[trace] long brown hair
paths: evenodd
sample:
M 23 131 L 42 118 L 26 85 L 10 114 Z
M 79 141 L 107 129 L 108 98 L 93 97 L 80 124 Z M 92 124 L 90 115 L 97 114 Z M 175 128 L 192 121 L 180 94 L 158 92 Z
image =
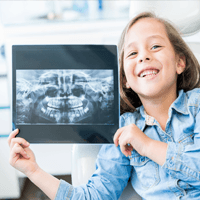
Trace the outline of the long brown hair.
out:
M 120 77 L 120 110 L 122 115 L 125 112 L 134 112 L 136 108 L 140 106 L 142 104 L 137 94 L 131 89 L 127 89 L 124 83 L 124 79 L 126 79 L 124 71 L 124 48 L 125 38 L 127 33 L 131 27 L 132 26 L 139 20 L 145 18 L 153 18 L 157 20 L 163 24 L 166 30 L 166 32 L 171 43 L 174 49 L 176 54 L 180 56 L 184 56 L 186 61 L 186 66 L 184 72 L 179 75 L 178 74 L 177 83 L 177 91 L 181 89 L 185 91 L 191 90 L 195 88 L 200 87 L 200 81 L 199 77 L 200 73 L 200 66 L 196 58 L 188 46 L 182 38 L 181 35 L 177 29 L 168 21 L 164 19 L 158 17 L 153 13 L 149 12 L 145 12 L 138 15 L 131 20 L 130 21 L 125 28 L 122 33 L 118 45 L 119 55 Z

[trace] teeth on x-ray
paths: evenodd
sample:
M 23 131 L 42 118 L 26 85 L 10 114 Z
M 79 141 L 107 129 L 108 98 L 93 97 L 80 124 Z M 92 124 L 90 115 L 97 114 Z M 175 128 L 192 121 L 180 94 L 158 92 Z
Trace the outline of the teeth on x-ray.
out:
M 57 123 L 66 124 L 70 123 L 75 124 L 109 124 L 113 121 L 114 105 L 114 93 L 113 70 L 16 70 L 16 76 L 17 80 L 16 91 L 17 124 L 42 124 Z

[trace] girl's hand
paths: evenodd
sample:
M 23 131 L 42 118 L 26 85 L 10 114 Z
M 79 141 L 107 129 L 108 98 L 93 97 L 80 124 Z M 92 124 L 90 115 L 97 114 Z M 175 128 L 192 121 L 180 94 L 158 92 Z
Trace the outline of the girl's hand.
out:
M 24 139 L 19 137 L 15 138 L 19 131 L 18 129 L 17 129 L 12 132 L 11 133 L 8 139 L 8 143 L 10 147 L 10 152 L 9 163 L 15 168 L 23 173 L 28 177 L 36 171 L 39 167 L 36 162 L 34 154 L 30 148 L 29 147 L 30 144 Z
M 146 148 L 148 145 L 148 143 L 153 139 L 151 139 L 147 136 L 134 124 L 130 124 L 130 125 L 118 129 L 114 136 L 114 143 L 116 146 L 120 145 L 120 148 L 122 152 L 125 156 L 131 156 L 131 152 L 134 148 L 140 155 L 145 156 L 146 156 Z

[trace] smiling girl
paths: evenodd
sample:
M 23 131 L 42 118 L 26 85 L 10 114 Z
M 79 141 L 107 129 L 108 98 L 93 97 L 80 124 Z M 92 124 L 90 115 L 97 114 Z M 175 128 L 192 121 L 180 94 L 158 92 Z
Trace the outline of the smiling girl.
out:
M 52 199 L 60 200 L 69 199 L 107 199 L 118 199 L 130 179 L 134 188 L 140 195 L 144 199 L 151 199 L 155 200 L 166 199 L 199 199 L 200 193 L 200 125 L 200 89 L 193 89 L 200 86 L 199 73 L 200 75 L 200 68 L 198 62 L 175 28 L 171 24 L 164 20 L 157 17 L 151 13 L 142 13 L 131 20 L 124 30 L 121 37 L 119 45 L 121 110 L 120 127 L 114 137 L 114 141 L 115 145 L 103 145 L 99 153 L 96 163 L 96 170 L 86 185 L 82 185 L 78 187 L 74 187 L 63 180 L 59 180 L 43 171 L 37 164 L 28 143 L 22 138 L 15 138 L 19 130 L 13 131 L 10 135 L 8 141 L 11 150 L 10 157 L 10 164 L 27 175 L 29 179 L 41 189 Z

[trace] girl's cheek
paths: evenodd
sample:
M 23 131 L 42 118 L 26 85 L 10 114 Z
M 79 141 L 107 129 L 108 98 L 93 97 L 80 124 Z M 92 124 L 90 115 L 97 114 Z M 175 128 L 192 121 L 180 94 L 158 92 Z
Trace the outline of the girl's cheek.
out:
M 129 61 L 128 61 L 124 63 L 124 71 L 126 76 L 130 74 L 134 74 L 135 68 L 135 64 L 133 62 Z
M 125 60 L 124 63 L 124 70 L 127 70 L 135 68 L 134 67 L 134 63 L 130 60 Z

